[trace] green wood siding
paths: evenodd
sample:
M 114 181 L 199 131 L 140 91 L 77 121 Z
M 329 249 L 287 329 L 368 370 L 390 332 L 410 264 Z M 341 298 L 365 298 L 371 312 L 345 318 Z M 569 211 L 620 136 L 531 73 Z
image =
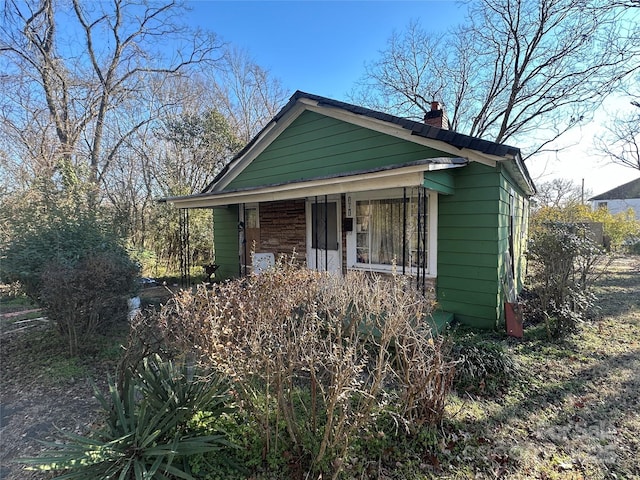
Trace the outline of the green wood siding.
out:
M 231 278 L 235 278 L 239 276 L 239 255 L 238 222 L 238 209 L 237 205 L 232 205 L 228 207 L 215 207 L 213 212 L 214 234 L 215 262 L 219 267 L 215 276 L 216 280 L 225 280 Z
M 509 251 L 510 198 L 513 190 L 515 280 L 518 292 L 522 288 L 525 270 L 524 255 L 526 238 L 528 199 L 500 165 L 492 167 L 473 162 L 464 167 L 444 171 L 424 172 L 424 186 L 438 192 L 438 258 L 437 299 L 441 310 L 455 313 L 456 320 L 481 328 L 501 328 L 504 324 L 504 283 L 507 272 L 505 253 Z M 224 189 L 231 190 L 272 185 L 399 165 L 423 159 L 449 155 L 439 151 L 312 112 L 306 110 L 274 140 L 234 179 Z M 216 261 L 220 266 L 216 276 L 219 280 L 239 276 L 238 206 L 214 208 L 214 217 Z
M 423 186 L 426 188 L 445 194 L 454 194 L 454 178 L 451 172 L 447 171 L 432 171 L 430 172 L 425 172 Z
M 455 194 L 448 196 L 439 196 L 438 227 L 438 267 L 437 296 L 440 307 L 444 310 L 455 312 L 456 319 L 466 324 L 483 328 L 495 328 L 504 326 L 504 286 L 507 273 L 506 253 L 509 249 L 510 200 L 513 192 L 514 220 L 514 237 L 515 279 L 517 291 L 521 290 L 524 280 L 525 265 L 524 254 L 526 244 L 528 199 L 501 167 L 493 168 L 478 164 L 472 164 L 464 168 L 455 170 Z
M 513 240 L 514 246 L 514 258 L 515 282 L 517 291 L 520 292 L 524 285 L 526 270 L 526 258 L 525 254 L 527 245 L 529 200 L 527 196 L 518 188 L 513 180 L 505 170 L 506 169 L 500 169 L 500 202 L 501 206 L 500 210 L 501 214 L 501 237 L 504 243 L 502 249 L 508 249 L 509 221 L 510 206 L 509 205 L 511 193 L 513 194 L 514 236 Z M 505 275 L 502 269 L 507 266 L 500 264 L 501 275 Z
M 453 172 L 455 179 L 455 194 L 447 196 L 443 195 L 439 196 L 438 220 L 438 266 L 437 297 L 440 308 L 446 311 L 454 312 L 457 320 L 481 328 L 496 328 L 499 317 L 499 281 L 497 272 L 500 240 L 499 223 L 499 195 L 500 177 L 495 169 L 484 165 L 473 163 L 466 167 Z
M 439 151 L 312 112 L 307 111 L 302 114 L 284 131 L 233 180 L 227 186 L 225 190 L 269 185 L 352 172 L 397 165 L 422 159 L 449 155 Z

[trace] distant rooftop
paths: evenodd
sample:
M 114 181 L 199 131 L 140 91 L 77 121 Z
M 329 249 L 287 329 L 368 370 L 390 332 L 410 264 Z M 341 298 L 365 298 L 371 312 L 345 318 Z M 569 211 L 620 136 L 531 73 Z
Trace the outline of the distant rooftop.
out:
M 634 180 L 591 198 L 588 200 L 623 200 L 640 198 L 640 177 Z

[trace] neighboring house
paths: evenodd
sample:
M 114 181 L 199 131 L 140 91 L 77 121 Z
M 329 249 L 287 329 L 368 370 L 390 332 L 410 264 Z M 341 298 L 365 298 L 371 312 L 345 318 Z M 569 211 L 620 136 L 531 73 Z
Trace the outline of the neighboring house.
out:
M 224 280 L 250 272 L 252 259 L 260 268 L 282 254 L 296 252 L 309 268 L 343 274 L 349 270 L 410 275 L 415 287 L 436 296 L 440 311 L 452 313 L 462 323 L 490 329 L 504 324 L 504 302 L 519 292 L 523 284 L 529 200 L 536 191 L 518 149 L 449 131 L 445 114 L 435 101 L 423 124 L 334 100 L 297 91 L 270 123 L 236 156 L 201 194 L 165 199 L 180 208 L 213 208 L 216 277 Z M 254 244 L 256 256 L 250 256 Z
M 603 208 L 607 208 L 610 213 L 614 214 L 627 211 L 631 208 L 635 213 L 636 219 L 640 220 L 640 178 L 639 178 L 596 196 L 590 198 L 592 209 Z

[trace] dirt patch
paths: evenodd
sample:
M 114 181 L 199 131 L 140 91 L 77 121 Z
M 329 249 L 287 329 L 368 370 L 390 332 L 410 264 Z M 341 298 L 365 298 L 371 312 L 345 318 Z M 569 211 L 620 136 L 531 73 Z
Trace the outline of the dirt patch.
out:
M 101 408 L 94 396 L 94 384 L 105 391 L 107 374 L 113 375 L 119 353 L 118 338 L 112 339 L 111 355 L 105 358 L 104 346 L 97 347 L 94 356 L 90 352 L 81 359 L 69 358 L 64 345 L 58 338 L 54 327 L 32 304 L 23 302 L 14 306 L 6 302 L 0 312 L 0 480 L 25 480 L 45 479 L 51 477 L 48 473 L 25 470 L 23 465 L 15 463 L 15 459 L 35 456 L 47 448 L 38 441 L 55 441 L 61 438 L 60 431 L 84 435 L 101 417 Z M 142 289 L 140 295 L 144 308 L 151 308 L 167 302 L 176 290 L 161 286 Z
M 56 337 L 56 333 L 50 324 L 39 319 L 17 325 L 14 316 L 1 316 L 0 320 L 2 327 L 0 331 L 0 477 L 4 480 L 25 480 L 45 479 L 51 477 L 48 473 L 25 470 L 24 466 L 14 462 L 18 458 L 35 456 L 45 449 L 40 440 L 54 441 L 61 439 L 60 431 L 85 434 L 100 417 L 100 407 L 93 394 L 92 381 L 104 389 L 106 373 L 114 367 L 113 360 L 96 361 L 88 358 L 86 363 L 79 363 L 68 357 Z M 56 355 L 60 360 L 53 359 Z
M 17 389 L 11 388 L 3 392 L 0 407 L 0 436 L 2 440 L 0 447 L 0 456 L 2 460 L 0 470 L 0 478 L 7 480 L 48 478 L 45 474 L 25 470 L 21 465 L 12 463 L 16 458 L 36 456 L 44 448 L 39 440 L 53 441 L 60 438 L 59 430 L 81 434 L 86 433 L 92 424 L 98 417 L 98 405 L 87 382 L 80 381 L 61 387 L 44 387 L 34 385 L 30 388 Z

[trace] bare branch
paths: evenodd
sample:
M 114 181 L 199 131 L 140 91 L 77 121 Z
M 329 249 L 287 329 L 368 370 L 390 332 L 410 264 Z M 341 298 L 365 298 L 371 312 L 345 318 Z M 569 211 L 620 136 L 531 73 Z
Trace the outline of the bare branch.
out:
M 630 104 L 635 108 L 630 111 L 622 111 L 603 135 L 596 142 L 596 147 L 600 152 L 609 157 L 612 162 L 616 164 L 640 170 L 640 110 L 640 102 L 631 99 Z
M 461 132 L 498 142 L 517 142 L 527 151 L 535 153 L 569 130 L 592 111 L 627 78 L 640 68 L 640 9 L 622 8 L 637 3 L 626 1 L 613 3 L 602 0 L 482 0 L 468 3 L 470 8 L 466 25 L 441 38 L 428 34 L 413 21 L 401 34 L 393 34 L 378 60 L 368 65 L 358 91 L 351 95 L 375 108 L 383 108 L 394 114 L 419 117 L 432 93 L 437 92 L 449 112 L 453 112 L 451 126 Z
M 122 139 L 109 138 L 109 145 L 105 145 L 105 126 L 116 121 L 122 108 L 130 112 L 135 104 L 144 104 L 152 77 L 182 75 L 186 69 L 201 63 L 216 61 L 215 53 L 221 46 L 214 36 L 189 32 L 180 22 L 181 5 L 173 0 L 159 4 L 133 0 L 113 0 L 109 3 L 88 3 L 74 0 L 68 5 L 47 0 L 20 3 L 8 0 L 0 34 L 0 48 L 5 55 L 1 62 L 16 81 L 17 90 L 4 92 L 2 100 L 19 107 L 21 99 L 15 95 L 25 91 L 38 92 L 56 130 L 60 154 L 70 163 L 89 166 L 92 179 L 97 185 L 112 163 L 113 151 L 123 145 Z M 140 124 L 151 120 L 161 110 L 134 109 L 145 115 L 130 123 L 131 132 L 120 132 L 124 138 L 134 133 Z M 177 47 L 175 58 L 169 58 L 159 49 L 156 41 L 159 36 L 174 40 Z M 56 9 L 66 9 L 69 14 L 64 30 L 56 28 L 59 16 Z M 9 115 L 3 121 L 20 126 L 19 117 Z

